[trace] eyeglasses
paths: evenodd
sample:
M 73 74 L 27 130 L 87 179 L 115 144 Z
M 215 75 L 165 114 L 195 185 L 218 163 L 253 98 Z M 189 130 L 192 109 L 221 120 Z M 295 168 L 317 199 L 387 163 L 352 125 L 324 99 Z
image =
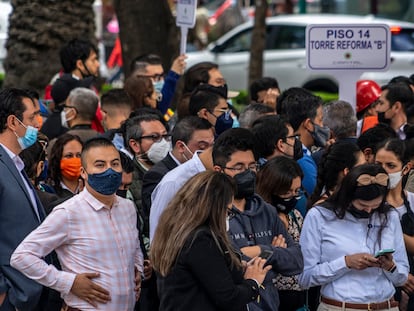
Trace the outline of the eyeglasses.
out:
M 138 137 L 139 140 L 144 139 L 150 139 L 154 142 L 158 142 L 162 140 L 163 138 L 168 141 L 172 140 L 171 139 L 171 134 L 153 134 L 149 135 L 143 136 Z
M 256 163 L 252 163 L 247 166 L 247 169 L 246 166 L 242 164 L 238 164 L 233 167 L 222 167 L 223 169 L 227 169 L 232 171 L 235 172 L 239 173 L 243 172 L 247 170 L 255 171 L 255 173 L 258 169 L 259 165 Z
M 277 195 L 278 196 L 283 199 L 289 199 L 293 197 L 299 198 L 304 194 L 303 189 L 299 188 L 294 191 L 290 191 L 290 190 L 283 194 Z
M 300 136 L 301 138 L 300 134 L 296 134 L 296 135 L 287 136 L 285 137 L 286 139 L 290 138 L 294 138 L 295 139 L 300 140 Z

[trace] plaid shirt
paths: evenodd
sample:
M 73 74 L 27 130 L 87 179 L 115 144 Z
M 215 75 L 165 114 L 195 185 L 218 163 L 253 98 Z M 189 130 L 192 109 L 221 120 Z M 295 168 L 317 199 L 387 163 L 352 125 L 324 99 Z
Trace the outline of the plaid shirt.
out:
M 132 310 L 135 302 L 134 282 L 135 274 L 134 267 L 143 272 L 143 259 L 138 238 L 138 231 L 136 227 L 136 212 L 132 202 L 117 196 L 111 209 L 105 206 L 88 192 L 86 188 L 80 193 L 56 207 L 40 226 L 25 238 L 15 251 L 11 259 L 11 265 L 27 276 L 44 285 L 60 291 L 67 305 L 84 310 Z M 76 274 L 97 272 L 101 275 L 92 281 L 110 292 L 111 301 L 105 304 L 98 303 L 98 309 L 70 293 Z M 53 250 L 56 251 L 63 271 L 57 270 L 53 265 L 49 265 L 42 259 Z

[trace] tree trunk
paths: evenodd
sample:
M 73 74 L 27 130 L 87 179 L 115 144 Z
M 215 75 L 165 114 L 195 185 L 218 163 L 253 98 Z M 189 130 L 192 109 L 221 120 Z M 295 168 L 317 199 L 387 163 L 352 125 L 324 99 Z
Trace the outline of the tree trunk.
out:
M 123 67 L 125 75 L 128 76 L 130 64 L 133 59 L 138 56 L 149 53 L 153 53 L 161 56 L 165 70 L 170 67 L 173 59 L 178 56 L 179 50 L 179 32 L 167 1 L 163 0 L 114 0 L 114 4 L 120 28 L 120 38 L 122 47 Z
M 9 21 L 8 40 L 6 45 L 7 55 L 4 65 L 6 73 L 4 87 L 32 88 L 41 93 L 54 75 L 60 70 L 59 50 L 69 40 L 75 38 L 84 38 L 95 42 L 95 28 L 94 15 L 92 7 L 93 0 L 61 0 L 57 1 L 47 0 L 12 0 L 13 11 L 10 16 Z
M 268 4 L 266 0 L 256 0 L 255 13 L 254 22 L 254 26 L 252 34 L 251 47 L 250 54 L 249 75 L 247 90 L 253 81 L 263 76 L 263 55 L 265 47 L 266 41 L 266 25 L 265 21 Z

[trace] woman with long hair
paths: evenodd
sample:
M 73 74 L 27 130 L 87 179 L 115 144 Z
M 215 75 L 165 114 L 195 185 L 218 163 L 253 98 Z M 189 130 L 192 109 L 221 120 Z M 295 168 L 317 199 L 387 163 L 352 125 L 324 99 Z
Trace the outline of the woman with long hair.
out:
M 344 178 L 337 191 L 328 198 L 325 202 L 310 209 L 304 221 L 300 239 L 305 265 L 303 273 L 299 276 L 299 283 L 305 288 L 321 285 L 321 302 L 317 311 L 350 310 L 398 310 L 398 303 L 393 298 L 396 286 L 401 286 L 406 282 L 408 274 L 408 264 L 402 232 L 397 212 L 385 201 L 387 196 L 389 179 L 387 173 L 381 166 L 373 164 L 365 164 L 353 168 Z
M 303 218 L 301 214 L 295 207 L 302 194 L 301 183 L 303 177 L 303 173 L 296 161 L 284 156 L 279 156 L 268 161 L 257 174 L 256 191 L 264 200 L 276 208 L 279 216 L 291 236 L 295 242 L 299 242 L 300 233 L 302 228 Z M 300 287 L 298 283 L 298 276 L 283 276 L 279 273 L 273 281 L 278 290 L 280 303 L 279 310 L 288 311 L 294 311 L 305 305 L 305 293 Z
M 49 160 L 48 183 L 53 189 L 56 194 L 62 199 L 66 199 L 81 191 L 83 186 L 80 175 L 81 163 L 81 153 L 83 145 L 79 136 L 66 133 L 60 136 L 59 136 L 52 148 Z
M 410 273 L 408 277 L 408 282 L 403 286 L 404 291 L 398 292 L 402 295 L 401 304 L 407 304 L 408 311 L 414 309 L 414 297 L 412 294 L 414 287 L 414 235 L 414 193 L 404 190 L 403 179 L 407 176 L 411 169 L 411 165 L 408 151 L 405 142 L 397 138 L 385 140 L 377 146 L 377 152 L 375 156 L 375 162 L 383 167 L 389 176 L 389 191 L 386 198 L 387 203 L 395 207 L 399 215 L 404 235 L 404 240 L 410 265 Z M 407 298 L 404 292 L 411 294 L 407 303 L 405 299 L 403 297 Z M 400 299 L 399 295 L 395 296 Z
M 186 310 L 247 310 L 247 304 L 257 298 L 259 288 L 271 266 L 263 267 L 267 261 L 258 257 L 248 263 L 244 272 L 241 261 L 231 245 L 227 232 L 226 218 L 228 211 L 232 204 L 235 186 L 231 178 L 220 172 L 206 171 L 191 178 L 178 192 L 161 216 L 151 246 L 150 258 L 158 277 L 158 291 L 160 298 L 160 310 Z

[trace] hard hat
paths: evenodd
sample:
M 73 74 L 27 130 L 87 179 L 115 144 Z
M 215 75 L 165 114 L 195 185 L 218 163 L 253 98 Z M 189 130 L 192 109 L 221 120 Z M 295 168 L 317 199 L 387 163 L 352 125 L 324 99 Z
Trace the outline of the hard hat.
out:
M 357 81 L 357 102 L 356 104 L 357 110 L 358 113 L 366 108 L 379 98 L 381 94 L 381 88 L 375 81 L 371 80 L 361 80 Z

